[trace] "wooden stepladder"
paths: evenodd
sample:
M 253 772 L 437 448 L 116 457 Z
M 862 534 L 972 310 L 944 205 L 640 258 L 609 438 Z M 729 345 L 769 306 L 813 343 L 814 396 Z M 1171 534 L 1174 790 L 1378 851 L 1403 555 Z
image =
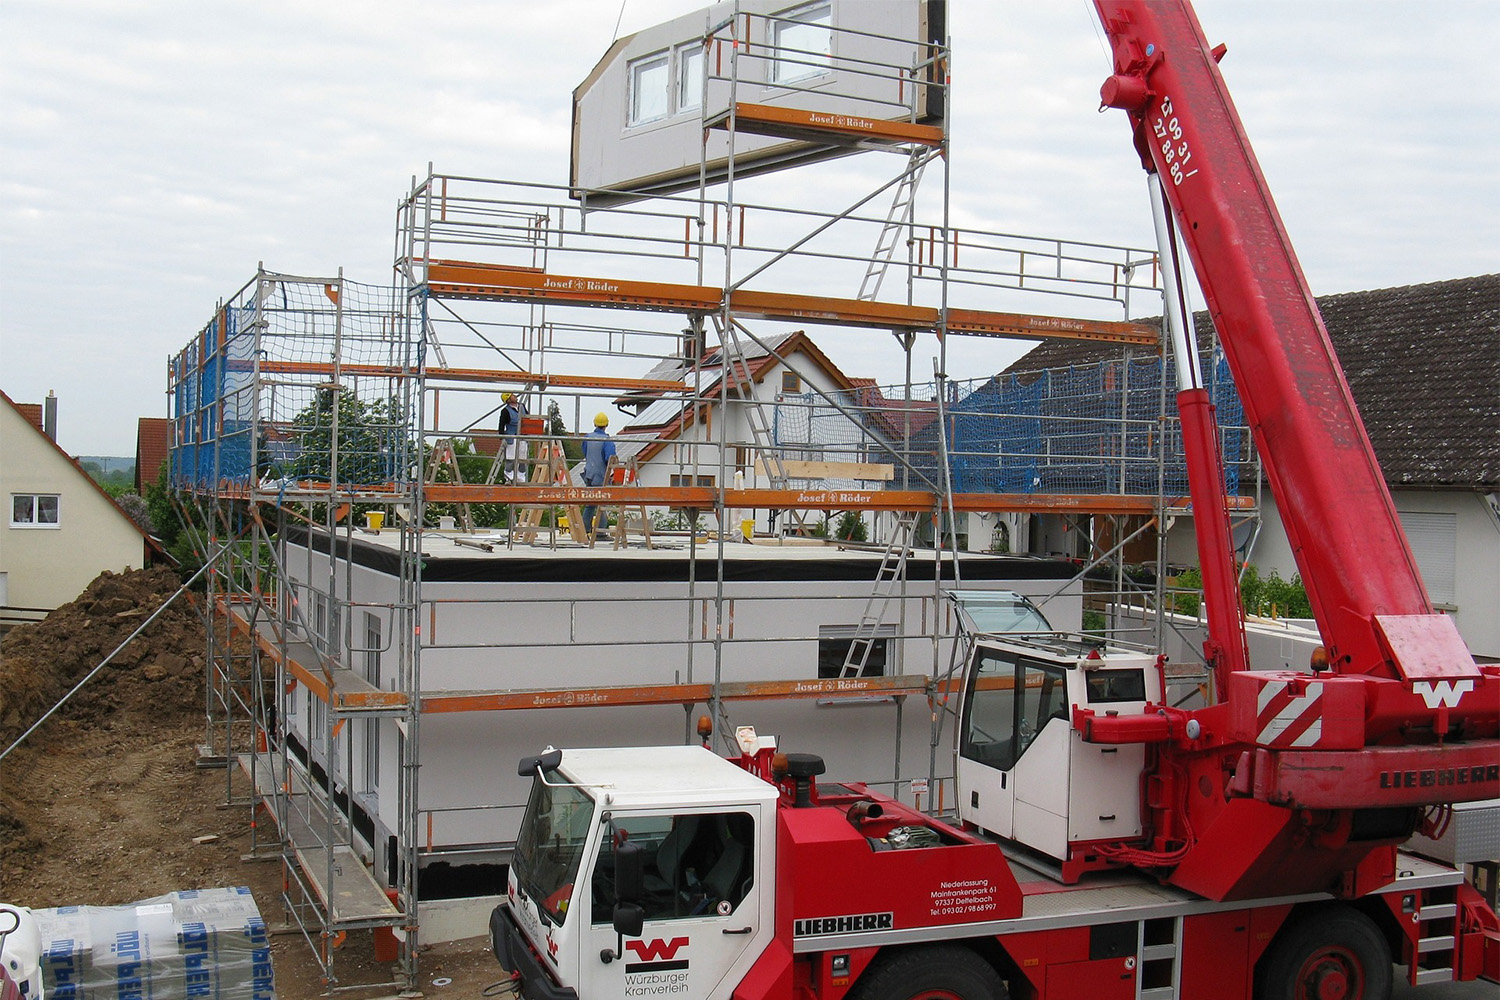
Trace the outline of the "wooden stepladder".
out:
M 448 482 L 462 486 L 464 482 L 452 438 L 441 438 L 434 441 L 426 470 L 425 481 L 428 485 L 437 484 L 439 472 L 444 469 L 448 470 L 450 477 Z M 470 503 L 460 502 L 455 507 L 457 514 L 457 521 L 466 532 L 473 532 L 474 525 Z
M 530 483 L 534 486 L 557 486 L 570 487 L 575 486 L 561 438 L 545 438 L 537 443 L 537 453 L 533 462 Z M 514 540 L 524 544 L 534 544 L 539 530 L 547 530 L 554 545 L 556 537 L 556 521 L 544 528 L 543 521 L 547 512 L 553 509 L 552 505 L 529 504 L 521 506 L 513 531 Z M 584 528 L 581 508 L 577 505 L 566 505 L 569 536 L 580 544 L 592 546 L 592 540 Z
M 651 523 L 649 513 L 644 503 L 622 503 L 609 507 L 615 514 L 615 524 L 611 531 L 614 550 L 627 547 L 631 528 L 629 514 L 639 517 L 639 527 L 635 531 L 643 539 L 647 549 L 654 549 L 651 532 Z M 630 456 L 610 470 L 609 483 L 613 486 L 639 486 L 639 471 L 636 456 Z

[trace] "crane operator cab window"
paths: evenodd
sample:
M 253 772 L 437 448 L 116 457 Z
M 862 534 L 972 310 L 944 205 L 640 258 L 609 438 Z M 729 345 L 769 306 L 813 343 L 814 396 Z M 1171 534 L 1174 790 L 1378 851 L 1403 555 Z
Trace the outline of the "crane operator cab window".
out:
M 1065 671 L 1059 667 L 1032 662 L 1001 651 L 981 650 L 970 677 L 960 751 L 961 756 L 1003 771 L 1010 771 L 1049 722 L 1055 719 L 1068 720 L 1069 706 Z
M 615 847 L 629 840 L 643 851 L 643 898 L 639 900 L 648 922 L 708 916 L 725 916 L 734 913 L 750 892 L 753 872 L 754 822 L 748 812 L 634 816 L 617 816 L 604 826 L 591 888 L 593 923 L 609 925 L 616 901 Z

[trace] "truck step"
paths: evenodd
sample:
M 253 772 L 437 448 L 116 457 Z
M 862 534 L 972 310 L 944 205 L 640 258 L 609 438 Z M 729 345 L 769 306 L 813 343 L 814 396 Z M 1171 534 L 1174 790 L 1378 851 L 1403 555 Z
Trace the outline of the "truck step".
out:
M 1432 904 L 1419 908 L 1416 912 L 1417 921 L 1427 921 L 1439 919 L 1452 918 L 1457 915 L 1457 905 L 1453 903 Z
M 1454 978 L 1454 969 L 1450 968 L 1424 969 L 1417 970 L 1415 977 L 1415 984 L 1419 986 L 1440 982 L 1451 982 Z
M 1174 987 L 1167 986 L 1147 989 L 1142 989 L 1139 994 L 1139 1000 L 1177 1000 L 1177 993 Z
M 1444 936 L 1424 937 L 1419 940 L 1417 949 L 1419 953 L 1424 954 L 1437 951 L 1451 950 L 1454 946 L 1454 935 L 1442 935 Z

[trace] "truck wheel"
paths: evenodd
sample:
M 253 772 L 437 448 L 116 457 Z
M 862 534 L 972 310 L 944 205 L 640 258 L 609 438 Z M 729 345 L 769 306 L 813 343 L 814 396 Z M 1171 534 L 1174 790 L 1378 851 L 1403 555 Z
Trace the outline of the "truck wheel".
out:
M 972 951 L 956 946 L 935 946 L 894 953 L 888 958 L 880 959 L 864 974 L 849 995 L 849 1000 L 1008 1000 L 1009 994 L 996 971 Z
M 1386 939 L 1369 917 L 1345 905 L 1317 908 L 1296 917 L 1293 924 L 1284 928 L 1261 961 L 1256 992 L 1257 1000 L 1388 1000 L 1392 985 L 1392 956 Z

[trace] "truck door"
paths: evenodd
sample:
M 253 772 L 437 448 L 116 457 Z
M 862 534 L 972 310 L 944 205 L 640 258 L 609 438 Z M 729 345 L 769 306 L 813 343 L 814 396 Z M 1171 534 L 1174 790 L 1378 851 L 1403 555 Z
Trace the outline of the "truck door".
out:
M 655 814 L 616 814 L 604 825 L 591 884 L 591 919 L 588 943 L 581 956 L 580 993 L 586 996 L 671 996 L 694 1000 L 728 996 L 772 931 L 768 907 L 770 887 L 757 884 L 758 807 L 748 806 L 707 813 Z M 611 923 L 615 901 L 614 846 L 628 839 L 644 850 L 645 920 L 641 937 L 624 939 L 622 953 L 606 962 L 601 956 L 621 947 Z

